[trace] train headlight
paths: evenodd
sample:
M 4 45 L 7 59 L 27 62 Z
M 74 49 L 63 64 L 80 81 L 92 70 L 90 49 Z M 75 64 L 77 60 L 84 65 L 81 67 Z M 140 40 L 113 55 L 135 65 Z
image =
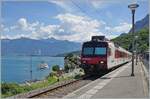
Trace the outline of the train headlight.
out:
M 100 61 L 101 64 L 105 63 L 103 62 L 105 61 Z
M 83 63 L 86 63 L 86 61 L 83 61 Z

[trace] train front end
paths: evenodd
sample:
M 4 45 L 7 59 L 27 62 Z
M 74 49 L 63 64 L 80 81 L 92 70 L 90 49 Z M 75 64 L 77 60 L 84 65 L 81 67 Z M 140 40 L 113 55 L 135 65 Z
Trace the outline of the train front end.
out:
M 81 57 L 81 68 L 83 68 L 86 74 L 99 74 L 103 71 L 106 71 L 107 69 L 107 50 L 108 44 L 105 40 L 104 42 L 104 37 L 94 36 L 91 41 L 83 43 Z

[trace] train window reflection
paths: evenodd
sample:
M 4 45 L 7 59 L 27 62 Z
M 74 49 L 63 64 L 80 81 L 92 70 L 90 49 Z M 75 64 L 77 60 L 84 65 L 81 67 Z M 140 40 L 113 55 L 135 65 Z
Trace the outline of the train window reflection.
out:
M 106 48 L 104 48 L 96 47 L 95 50 L 95 55 L 105 55 L 106 53 Z
M 83 54 L 86 55 L 92 55 L 94 50 L 94 48 L 90 47 L 85 47 L 83 50 Z

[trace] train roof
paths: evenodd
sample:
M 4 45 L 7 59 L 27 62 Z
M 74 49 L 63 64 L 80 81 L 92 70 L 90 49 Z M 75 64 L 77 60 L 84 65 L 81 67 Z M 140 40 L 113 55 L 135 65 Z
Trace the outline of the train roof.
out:
M 86 41 L 88 42 L 84 42 L 83 44 L 87 43 L 91 44 L 89 43 L 100 43 L 96 41 Z M 102 44 L 103 42 L 106 43 L 108 42 L 105 41 L 101 41 Z
M 114 48 L 129 54 L 131 54 L 131 52 L 130 52 L 125 49 L 121 47 L 117 44 L 115 44 L 115 43 L 111 41 L 106 38 L 104 37 L 106 36 L 92 36 L 92 37 L 91 41 L 84 42 L 83 44 L 91 44 L 102 43 L 106 43 L 110 46 L 114 47 Z

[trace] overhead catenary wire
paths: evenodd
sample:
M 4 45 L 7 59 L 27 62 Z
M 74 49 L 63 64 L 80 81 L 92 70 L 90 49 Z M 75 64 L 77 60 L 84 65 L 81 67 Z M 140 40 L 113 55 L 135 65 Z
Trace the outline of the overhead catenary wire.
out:
M 89 13 L 88 13 L 84 10 L 76 3 L 72 0 L 70 0 L 72 4 L 73 4 L 83 13 L 89 16 Z M 99 17 L 99 12 L 100 14 L 99 10 L 94 10 L 94 8 L 92 12 L 96 12 L 94 13 L 97 14 Z M 87 0 L 88 2 L 90 1 L 88 0 Z
M 72 4 L 73 4 L 83 13 L 87 15 L 90 15 L 84 10 L 77 4 L 72 0 L 70 0 Z

